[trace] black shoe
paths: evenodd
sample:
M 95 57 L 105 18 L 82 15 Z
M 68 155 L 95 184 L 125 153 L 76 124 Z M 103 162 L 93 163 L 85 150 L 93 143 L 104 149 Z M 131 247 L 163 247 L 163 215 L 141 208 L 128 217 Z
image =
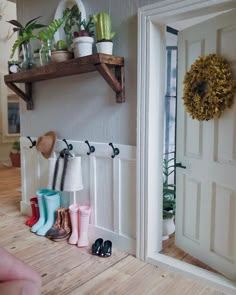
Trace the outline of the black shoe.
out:
M 112 242 L 108 240 L 106 242 L 105 240 L 103 247 L 102 246 L 101 251 L 99 256 L 102 257 L 110 257 L 112 253 Z
M 100 256 L 101 249 L 103 244 L 103 240 L 104 239 L 100 238 L 99 239 L 98 238 L 92 246 L 92 253 L 93 255 L 97 255 Z

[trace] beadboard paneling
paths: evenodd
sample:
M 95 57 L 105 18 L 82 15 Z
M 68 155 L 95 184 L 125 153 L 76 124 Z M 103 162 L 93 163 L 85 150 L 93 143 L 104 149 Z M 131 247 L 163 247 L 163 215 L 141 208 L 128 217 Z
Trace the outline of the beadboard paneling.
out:
M 73 202 L 75 194 L 76 202 L 81 205 L 90 205 L 92 209 L 91 220 L 91 236 L 96 237 L 101 234 L 104 238 L 113 240 L 122 249 L 135 255 L 136 223 L 136 148 L 132 146 L 120 145 L 113 144 L 120 149 L 120 154 L 113 159 L 111 156 L 113 153 L 112 148 L 106 143 L 97 143 L 91 142 L 90 144 L 96 147 L 95 153 L 87 156 L 88 148 L 86 142 L 72 141 L 67 141 L 73 145 L 73 153 L 77 156 L 81 156 L 81 160 L 84 190 L 73 193 L 61 192 L 62 205 L 67 206 Z M 38 189 L 48 187 L 48 160 L 44 159 L 40 153 L 39 154 L 35 148 L 29 149 L 30 143 L 27 138 L 21 137 L 22 157 L 22 197 L 21 208 L 22 212 L 26 214 L 30 212 L 30 205 L 29 200 L 35 193 Z M 63 141 L 58 140 L 55 147 L 56 152 L 53 156 L 57 156 L 58 152 L 66 147 Z M 37 141 L 37 138 L 32 139 Z

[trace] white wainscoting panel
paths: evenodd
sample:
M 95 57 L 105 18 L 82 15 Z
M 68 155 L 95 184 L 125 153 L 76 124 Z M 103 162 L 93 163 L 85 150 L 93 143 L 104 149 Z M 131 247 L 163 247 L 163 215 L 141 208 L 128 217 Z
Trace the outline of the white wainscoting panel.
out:
M 62 204 L 67 206 L 73 202 L 74 194 L 76 198 L 76 202 L 81 205 L 90 205 L 92 209 L 91 219 L 90 234 L 91 241 L 99 237 L 112 240 L 115 246 L 134 255 L 136 254 L 136 147 L 116 144 L 113 145 L 119 148 L 120 154 L 113 159 L 111 156 L 113 153 L 111 146 L 107 143 L 97 143 L 93 142 L 89 143 L 95 147 L 95 153 L 88 155 L 88 147 L 85 142 L 68 140 L 68 143 L 73 144 L 73 153 L 82 158 L 82 169 L 84 189 L 75 193 L 61 192 Z M 30 148 L 30 142 L 26 137 L 21 137 L 22 159 L 22 192 L 21 211 L 25 214 L 30 214 L 30 204 L 29 199 L 36 194 L 34 193 L 39 189 L 48 187 L 48 160 L 44 159 L 40 153 L 35 148 Z M 58 140 L 55 147 L 56 154 L 66 147 L 64 141 Z M 32 138 L 32 140 L 37 140 L 37 138 Z

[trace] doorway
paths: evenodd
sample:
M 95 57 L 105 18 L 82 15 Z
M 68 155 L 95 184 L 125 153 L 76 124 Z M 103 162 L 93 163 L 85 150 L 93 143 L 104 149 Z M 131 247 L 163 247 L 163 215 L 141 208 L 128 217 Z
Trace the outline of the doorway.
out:
M 235 290 L 235 284 L 225 278 L 202 271 L 197 268 L 158 253 L 162 250 L 161 232 L 162 216 L 162 205 L 161 200 L 157 196 L 162 195 L 162 165 L 161 167 L 163 152 L 163 129 L 164 89 L 165 82 L 163 78 L 163 69 L 165 65 L 162 57 L 165 56 L 165 33 L 166 25 L 171 24 L 179 20 L 185 20 L 189 18 L 218 12 L 236 7 L 234 1 L 207 1 L 198 1 L 193 4 L 188 1 L 180 1 L 176 4 L 175 1 L 163 1 L 160 3 L 144 8 L 139 11 L 139 43 L 138 94 L 138 137 L 137 144 L 138 153 L 137 157 L 138 173 L 137 187 L 138 197 L 138 224 L 137 255 L 149 262 L 160 265 L 161 264 L 168 265 L 179 270 L 196 275 L 202 278 L 228 288 L 228 290 Z M 152 126 L 156 126 L 155 135 L 153 131 Z
M 168 26 L 166 28 L 166 83 L 164 107 L 164 127 L 163 150 L 163 225 L 162 248 L 160 253 L 168 256 L 188 263 L 216 273 L 218 272 L 206 264 L 195 258 L 180 248 L 175 243 L 175 209 L 176 201 L 175 203 L 176 193 L 176 120 L 177 112 L 176 108 L 177 98 L 177 55 L 178 32 L 177 27 L 182 30 L 199 22 L 200 23 L 204 21 L 220 14 L 219 12 L 202 17 L 194 18 L 183 23 L 182 22 L 174 24 L 175 28 Z

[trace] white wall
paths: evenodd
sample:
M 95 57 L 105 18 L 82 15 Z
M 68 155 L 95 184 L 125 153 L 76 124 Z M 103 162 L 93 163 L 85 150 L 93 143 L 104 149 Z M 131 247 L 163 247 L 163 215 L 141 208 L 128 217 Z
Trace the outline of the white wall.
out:
M 31 111 L 23 111 L 22 116 L 22 136 L 33 136 L 37 137 L 48 130 L 55 130 L 58 134 L 58 138 L 65 138 L 82 141 L 86 139 L 97 142 L 107 142 L 111 141 L 122 144 L 136 145 L 136 118 L 137 84 L 136 80 L 137 72 L 137 8 L 157 1 L 153 0 L 98 0 L 87 0 L 83 2 L 86 9 L 87 15 L 96 13 L 102 11 L 110 12 L 113 24 L 113 29 L 116 33 L 114 40 L 114 54 L 125 57 L 126 89 L 126 102 L 122 104 L 116 104 L 114 93 L 99 74 L 92 73 L 47 81 L 34 84 L 33 90 L 34 94 L 35 110 Z M 57 0 L 50 1 L 46 0 L 37 1 L 27 0 L 17 0 L 17 7 L 19 21 L 26 21 L 40 15 L 44 16 L 40 22 L 49 23 L 52 19 L 59 1 Z
M 8 23 L 6 22 L 7 20 L 16 19 L 16 4 L 5 0 L 0 0 L 0 8 L 2 3 L 6 7 L 3 14 L 2 18 L 0 20 L 0 73 L 4 75 L 8 72 L 8 68 L 7 63 L 8 62 L 12 46 L 15 40 L 16 36 L 13 36 L 10 40 L 6 40 L 9 32 L 11 35 L 12 30 L 12 26 Z M 3 143 L 1 139 L 2 139 L 3 128 L 1 127 L 3 126 L 2 121 L 2 104 L 0 104 L 0 158 L 0 162 L 5 162 L 9 160 L 9 153 L 11 145 L 11 144 L 7 143 Z M 0 103 L 2 98 L 1 96 L 6 92 L 1 88 L 1 84 L 0 83 Z

